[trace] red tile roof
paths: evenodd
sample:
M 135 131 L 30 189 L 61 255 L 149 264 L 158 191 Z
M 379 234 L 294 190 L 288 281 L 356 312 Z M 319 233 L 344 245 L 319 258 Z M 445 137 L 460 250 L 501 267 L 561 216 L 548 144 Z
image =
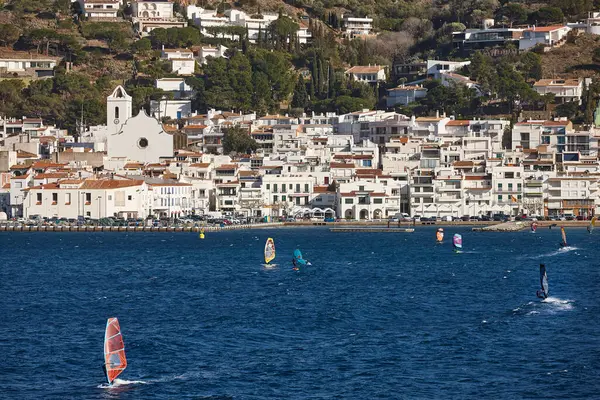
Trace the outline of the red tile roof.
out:
M 80 189 L 88 189 L 90 190 L 99 189 L 103 190 L 108 189 L 113 189 L 129 187 L 142 185 L 145 182 L 142 180 L 93 180 L 89 179 L 84 181 L 84 182 Z

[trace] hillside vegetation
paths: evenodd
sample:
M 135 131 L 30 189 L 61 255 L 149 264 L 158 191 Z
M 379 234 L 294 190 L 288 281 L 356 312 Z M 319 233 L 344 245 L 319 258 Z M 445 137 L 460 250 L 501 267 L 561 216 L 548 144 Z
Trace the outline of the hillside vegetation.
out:
M 479 26 L 485 18 L 494 18 L 500 24 L 511 26 L 531 24 L 545 25 L 582 19 L 590 10 L 600 9 L 600 1 L 582 0 L 517 1 L 479 0 L 241 0 L 235 2 L 202 0 L 201 5 L 222 12 L 231 7 L 241 8 L 252 14 L 279 12 L 283 16 L 260 36 L 256 44 L 250 43 L 243 28 L 235 31 L 235 40 L 221 38 L 217 29 L 212 35 L 203 36 L 196 27 L 157 29 L 147 38 L 137 38 L 127 17 L 128 9 L 124 6 L 119 13 L 124 19 L 120 22 L 95 22 L 77 18 L 78 4 L 65 0 L 0 0 L 0 51 L 16 51 L 62 57 L 63 61 L 53 79 L 33 82 L 27 87 L 22 80 L 3 78 L 0 82 L 0 114 L 11 116 L 38 116 L 73 131 L 82 111 L 87 124 L 104 123 L 105 97 L 117 81 L 123 83 L 134 98 L 134 107 L 148 107 L 150 100 L 171 96 L 154 88 L 154 79 L 177 76 L 169 73 L 169 64 L 160 59 L 160 48 L 224 44 L 229 48 L 227 59 L 213 59 L 186 80 L 198 92 L 193 105 L 200 113 L 210 107 L 262 113 L 283 112 L 291 113 L 336 111 L 341 113 L 376 107 L 384 107 L 386 90 L 403 82 L 390 73 L 388 81 L 376 87 L 348 80 L 343 72 L 350 65 L 390 65 L 432 58 L 458 60 L 462 59 L 452 45 L 452 32 Z M 594 77 L 598 72 L 600 42 L 596 36 L 571 37 L 564 46 L 546 53 L 534 52 L 495 58 L 479 54 L 473 56 L 473 65 L 461 72 L 482 84 L 485 90 L 483 98 L 462 87 L 446 87 L 437 82 L 428 82 L 429 95 L 418 103 L 397 110 L 408 114 L 427 115 L 442 112 L 468 117 L 510 113 L 516 116 L 523 106 L 545 108 L 553 99 L 540 97 L 531 88 L 532 81 L 545 77 Z M 351 40 L 343 37 L 339 31 L 343 15 L 373 17 L 376 36 Z M 594 86 L 586 94 L 583 104 L 557 107 L 555 113 L 587 123 L 598 96 Z M 308 22 L 313 36 L 312 44 L 300 45 L 295 36 L 300 18 Z M 194 1 L 179 1 L 174 9 L 184 16 L 184 6 Z

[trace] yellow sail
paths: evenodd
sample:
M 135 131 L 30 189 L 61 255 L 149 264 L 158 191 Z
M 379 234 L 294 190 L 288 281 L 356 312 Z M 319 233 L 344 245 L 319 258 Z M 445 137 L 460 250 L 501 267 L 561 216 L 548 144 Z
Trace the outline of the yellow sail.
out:
M 566 233 L 564 227 L 561 227 L 562 241 L 564 242 L 562 242 L 564 246 L 567 246 Z
M 276 253 L 275 252 L 275 247 L 274 242 L 272 238 L 268 238 L 265 245 L 264 252 L 265 263 L 267 264 L 271 262 L 275 257 Z
M 591 226 L 594 227 L 595 227 L 596 219 L 598 219 L 594 216 L 591 220 Z

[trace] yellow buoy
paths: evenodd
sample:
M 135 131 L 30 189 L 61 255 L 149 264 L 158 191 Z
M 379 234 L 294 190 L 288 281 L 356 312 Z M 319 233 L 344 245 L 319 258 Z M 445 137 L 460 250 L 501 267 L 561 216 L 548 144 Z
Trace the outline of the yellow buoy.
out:
M 206 238 L 205 237 L 204 230 L 201 230 L 200 235 L 199 233 L 199 238 L 202 239 Z

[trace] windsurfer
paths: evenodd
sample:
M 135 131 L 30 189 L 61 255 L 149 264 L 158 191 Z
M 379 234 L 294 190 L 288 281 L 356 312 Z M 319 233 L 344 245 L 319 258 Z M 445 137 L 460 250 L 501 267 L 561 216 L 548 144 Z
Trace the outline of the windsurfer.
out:
M 545 264 L 540 264 L 540 280 L 541 292 L 540 290 L 536 291 L 536 296 L 539 298 L 544 299 L 548 298 L 549 294 L 549 290 Z

